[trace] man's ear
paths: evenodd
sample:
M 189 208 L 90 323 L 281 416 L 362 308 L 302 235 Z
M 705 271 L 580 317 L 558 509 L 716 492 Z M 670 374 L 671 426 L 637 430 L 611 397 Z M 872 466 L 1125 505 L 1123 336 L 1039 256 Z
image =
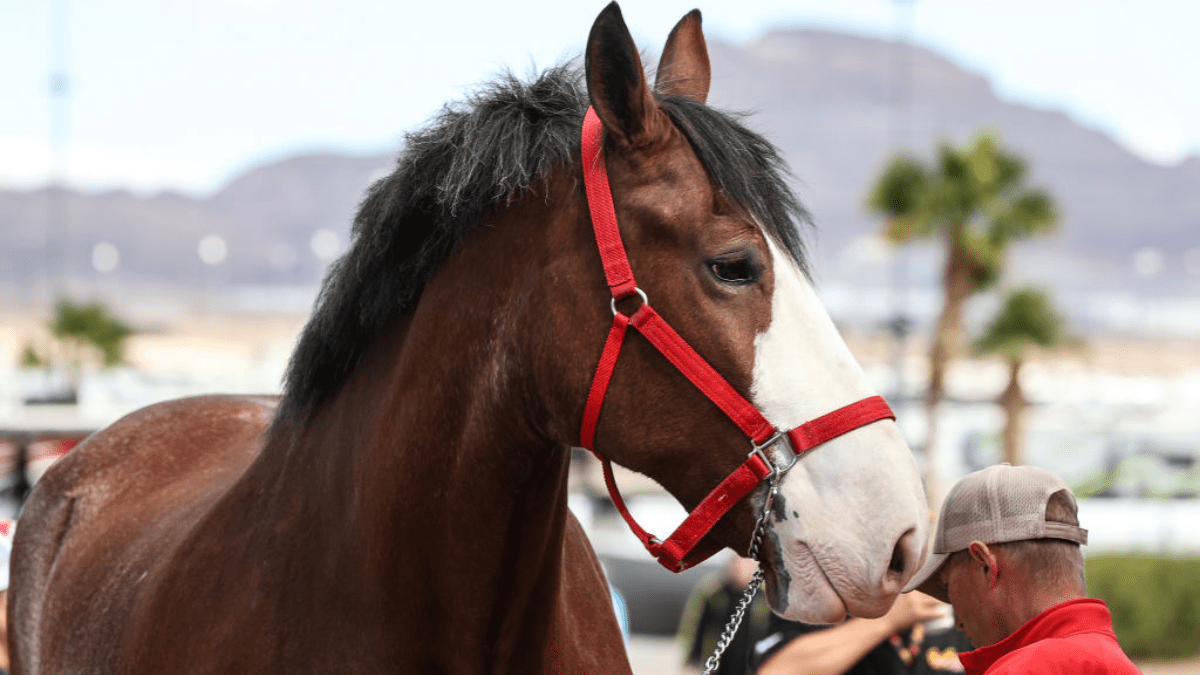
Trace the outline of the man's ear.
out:
M 968 548 L 969 554 L 974 562 L 978 563 L 982 572 L 985 576 L 989 588 L 994 588 L 998 581 L 1000 573 L 1000 569 L 999 560 L 996 555 L 994 550 L 990 549 L 987 545 L 979 541 L 973 541 Z

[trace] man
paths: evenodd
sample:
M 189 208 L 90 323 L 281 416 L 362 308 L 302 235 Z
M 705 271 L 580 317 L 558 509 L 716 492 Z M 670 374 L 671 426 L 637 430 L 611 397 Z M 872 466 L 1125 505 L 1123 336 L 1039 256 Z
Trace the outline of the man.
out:
M 930 557 L 907 586 L 952 604 L 959 626 L 977 649 L 958 655 L 968 674 L 1004 675 L 1012 673 L 1120 675 L 1134 675 L 1140 672 L 1121 650 L 1112 628 L 1111 615 L 1103 601 L 1086 598 L 1084 564 L 1080 546 L 1087 543 L 1087 531 L 1079 527 L 1076 499 L 1064 482 L 1038 467 L 998 465 L 967 475 L 953 487 L 943 503 Z

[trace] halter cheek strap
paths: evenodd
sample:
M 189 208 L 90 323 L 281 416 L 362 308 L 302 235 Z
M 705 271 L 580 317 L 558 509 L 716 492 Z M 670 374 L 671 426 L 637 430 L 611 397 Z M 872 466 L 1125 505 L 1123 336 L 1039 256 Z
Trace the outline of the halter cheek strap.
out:
M 709 557 L 690 555 L 697 544 L 738 501 L 767 479 L 775 480 L 793 465 L 798 455 L 846 432 L 882 419 L 895 419 L 891 410 L 883 398 L 873 395 L 781 433 L 653 310 L 645 293 L 638 288 L 619 231 L 606 167 L 602 154 L 603 126 L 593 109 L 589 108 L 582 129 L 582 163 L 589 208 L 608 286 L 612 295 L 613 319 L 586 402 L 580 434 L 580 444 L 595 453 L 602 463 L 610 498 L 635 535 L 663 566 L 678 573 Z M 616 486 L 609 460 L 594 451 L 594 440 L 601 410 L 628 328 L 637 330 L 751 439 L 753 448 L 746 461 L 730 474 L 691 511 L 683 523 L 664 541 L 644 531 L 631 516 Z M 617 311 L 615 302 L 637 294 L 643 302 L 630 316 Z M 772 464 L 766 451 L 773 445 L 790 448 L 787 459 L 780 467 Z

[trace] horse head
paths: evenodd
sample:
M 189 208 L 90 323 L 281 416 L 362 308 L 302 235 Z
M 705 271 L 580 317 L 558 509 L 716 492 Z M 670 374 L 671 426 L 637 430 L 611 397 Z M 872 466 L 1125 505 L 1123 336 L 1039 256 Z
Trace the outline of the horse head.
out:
M 686 15 L 668 36 L 652 89 L 616 3 L 602 11 L 592 27 L 585 56 L 586 82 L 591 105 L 604 128 L 603 153 L 617 221 L 639 292 L 612 304 L 615 312 L 631 312 L 645 301 L 776 428 L 788 430 L 874 393 L 813 290 L 796 227 L 806 216 L 784 181 L 780 161 L 771 146 L 728 116 L 705 106 L 710 80 L 709 60 L 698 10 Z M 913 457 L 894 420 L 869 423 L 808 451 L 780 478 L 763 523 L 762 561 L 770 604 L 782 617 L 813 622 L 834 622 L 846 615 L 881 616 L 924 558 L 929 513 Z M 604 457 L 655 479 L 691 511 L 719 482 L 745 462 L 752 447 L 744 432 L 640 334 L 626 338 L 596 425 L 593 449 Z M 727 547 L 746 555 L 769 488 L 763 484 L 720 519 L 695 550 L 702 555 Z M 606 300 L 578 299 L 603 309 L 572 328 L 597 325 L 609 308 Z M 600 359 L 597 334 L 583 351 L 593 365 Z M 598 278 L 599 265 L 591 255 L 592 270 L 585 278 Z

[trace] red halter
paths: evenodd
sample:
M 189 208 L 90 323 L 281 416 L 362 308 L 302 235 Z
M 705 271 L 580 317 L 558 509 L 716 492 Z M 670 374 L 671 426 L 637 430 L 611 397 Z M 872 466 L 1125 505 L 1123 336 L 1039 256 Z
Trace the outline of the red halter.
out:
M 613 320 L 585 406 L 580 436 L 582 446 L 592 451 L 602 461 L 606 483 L 612 500 L 634 534 L 663 566 L 677 573 L 707 559 L 688 555 L 720 518 L 764 480 L 777 477 L 792 467 L 799 454 L 849 431 L 882 419 L 896 419 L 888 404 L 879 395 L 865 398 L 785 432 L 777 431 L 753 404 L 744 398 L 650 307 L 646 294 L 637 287 L 619 231 L 605 163 L 602 157 L 603 126 L 593 109 L 588 109 L 582 129 L 582 164 L 589 207 L 606 278 L 612 294 Z M 746 460 L 691 511 L 683 523 L 664 542 L 643 530 L 632 517 L 618 491 L 609 461 L 592 448 L 601 409 L 628 326 L 633 326 L 736 424 L 751 439 L 753 448 Z M 786 436 L 794 453 L 785 466 L 773 466 L 769 460 L 765 449 Z M 629 317 L 616 311 L 616 302 L 637 293 L 643 302 Z

